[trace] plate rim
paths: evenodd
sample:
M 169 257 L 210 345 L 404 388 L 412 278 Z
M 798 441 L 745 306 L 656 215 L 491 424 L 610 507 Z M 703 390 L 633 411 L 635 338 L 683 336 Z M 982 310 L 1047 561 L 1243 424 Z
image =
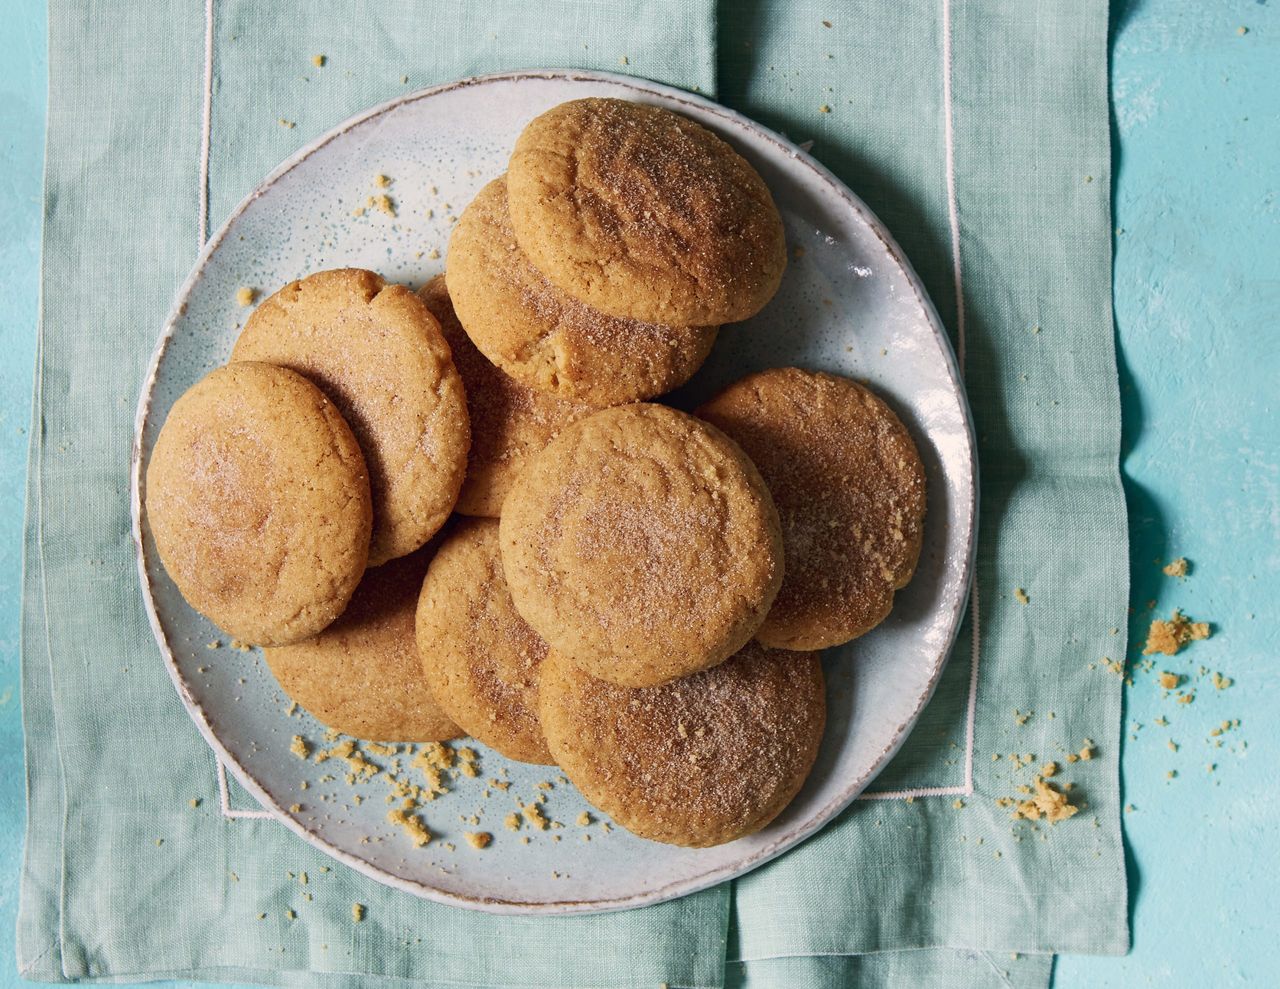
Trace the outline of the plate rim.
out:
M 636 76 L 580 69 L 523 69 L 470 76 L 396 96 L 342 121 L 283 160 L 240 202 L 202 248 L 191 271 L 177 291 L 146 370 L 136 411 L 130 465 L 131 530 L 144 609 L 167 670 L 187 712 L 216 757 L 271 816 L 318 850 L 382 884 L 442 904 L 501 915 L 560 915 L 616 912 L 670 901 L 746 874 L 812 837 L 847 807 L 870 785 L 905 741 L 935 691 L 950 658 L 972 590 L 977 546 L 979 479 L 975 424 L 955 351 L 946 330 L 918 274 L 883 222 L 849 187 L 800 146 L 770 128 L 703 95 Z M 962 416 L 970 463 L 968 511 L 961 576 L 962 591 L 948 617 L 945 648 L 917 704 L 868 770 L 805 820 L 746 857 L 696 876 L 626 895 L 587 900 L 523 901 L 448 892 L 386 871 L 331 844 L 285 811 L 221 743 L 205 712 L 189 690 L 165 637 L 147 570 L 147 552 L 142 530 L 143 506 L 142 445 L 160 365 L 190 297 L 210 259 L 248 208 L 280 179 L 329 143 L 369 120 L 409 104 L 460 89 L 526 79 L 609 84 L 696 108 L 755 134 L 810 171 L 837 194 L 877 237 L 906 277 L 939 346 Z

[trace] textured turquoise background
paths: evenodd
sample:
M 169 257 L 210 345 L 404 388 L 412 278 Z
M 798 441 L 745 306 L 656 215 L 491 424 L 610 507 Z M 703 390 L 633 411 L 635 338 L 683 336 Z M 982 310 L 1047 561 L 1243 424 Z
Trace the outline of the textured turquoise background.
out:
M 1134 951 L 1123 959 L 1061 958 L 1054 982 L 1059 987 L 1272 985 L 1280 963 L 1273 928 L 1280 902 L 1274 882 L 1280 798 L 1265 771 L 1280 755 L 1280 731 L 1270 721 L 1280 696 L 1275 635 L 1267 633 L 1268 606 L 1280 589 L 1280 457 L 1280 414 L 1272 397 L 1280 359 L 1280 202 L 1280 14 L 1262 0 L 1134 0 L 1116 4 L 1112 77 L 1117 138 L 1115 299 L 1125 407 L 1126 475 L 1133 535 L 1133 635 L 1145 623 L 1148 600 L 1214 622 L 1215 637 L 1160 667 L 1194 673 L 1200 663 L 1234 677 L 1237 685 L 1221 693 L 1203 687 L 1189 707 L 1173 706 L 1143 673 L 1128 692 L 1123 765 L 1134 911 Z M 35 335 L 45 76 L 43 3 L 0 0 L 0 312 L 0 876 L 0 985 L 17 984 L 11 947 L 22 817 L 21 733 L 17 707 L 17 624 L 23 490 Z M 1193 573 L 1184 583 L 1163 576 L 1154 561 L 1180 555 L 1193 560 Z M 1239 718 L 1242 726 L 1218 749 L 1208 731 L 1225 718 Z

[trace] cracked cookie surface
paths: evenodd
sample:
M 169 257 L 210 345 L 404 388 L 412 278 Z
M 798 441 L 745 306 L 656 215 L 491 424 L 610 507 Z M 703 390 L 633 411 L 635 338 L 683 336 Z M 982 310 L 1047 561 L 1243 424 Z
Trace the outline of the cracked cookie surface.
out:
M 695 413 L 718 427 L 740 444 L 758 467 L 775 500 L 781 522 L 787 565 L 782 587 L 756 638 L 767 645 L 790 649 L 820 649 L 842 644 L 871 630 L 889 615 L 895 593 L 911 580 L 921 551 L 927 487 L 922 462 L 907 430 L 888 405 L 868 389 L 845 377 L 793 368 L 775 368 L 740 379 Z
M 251 644 L 278 645 L 305 639 L 329 625 L 343 611 L 366 567 L 371 529 L 371 498 L 365 463 L 356 439 L 333 403 L 311 382 L 284 367 L 243 361 L 214 371 L 188 390 L 172 407 L 154 446 L 146 474 L 146 516 L 163 564 L 188 603 L 226 632 Z
M 465 519 L 451 525 L 423 583 L 417 609 L 417 641 L 427 679 L 440 705 L 467 733 L 510 758 L 523 762 L 553 764 L 543 736 L 538 713 L 539 671 L 548 645 L 517 613 L 504 577 L 499 550 L 498 523 L 495 519 Z
M 264 658 L 284 692 L 326 726 L 368 741 L 443 741 L 463 734 L 443 711 L 429 687 L 417 650 L 414 621 L 419 590 L 435 547 L 431 545 L 366 572 L 343 615 L 317 635 L 298 644 L 264 649 Z
M 363 269 L 337 269 L 317 273 L 283 287 L 254 310 L 235 344 L 231 359 L 264 361 L 291 368 L 319 386 L 335 403 L 353 430 L 367 460 L 374 507 L 374 529 L 369 554 L 373 566 L 418 549 L 443 525 L 455 503 L 465 475 L 470 433 L 464 389 L 436 320 L 414 292 Z
M 555 285 L 593 308 L 617 316 L 676 324 L 715 325 L 746 319 L 760 310 L 777 291 L 787 261 L 782 220 L 766 185 L 754 168 L 727 143 L 691 119 L 665 109 L 618 99 L 589 98 L 563 103 L 533 119 L 519 136 L 508 166 L 508 193 L 512 229 L 526 257 Z
M 601 411 L 570 426 L 529 463 L 504 505 L 499 527 L 505 575 L 519 613 L 550 644 L 596 676 L 627 686 L 651 686 L 705 669 L 726 660 L 752 637 L 772 602 L 783 575 L 782 537 L 773 503 L 753 464 L 722 432 L 688 415 L 660 405 L 636 404 Z
M 754 641 L 725 662 L 709 670 L 656 687 L 629 690 L 583 673 L 567 657 L 552 650 L 544 664 L 540 710 L 551 753 L 589 802 L 634 833 L 652 840 L 693 847 L 717 845 L 760 830 L 778 815 L 801 788 L 816 758 L 826 721 L 824 682 L 818 655 L 769 649 Z
M 646 399 L 665 393 L 688 380 L 707 357 L 716 338 L 715 326 L 670 325 L 611 316 L 584 304 L 554 285 L 528 261 L 516 242 L 509 219 L 506 180 L 500 177 L 484 187 L 464 212 L 450 240 L 446 278 L 458 318 L 479 350 L 503 371 L 528 386 L 562 398 L 599 407 Z
M 465 388 L 472 436 L 466 476 L 454 510 L 465 515 L 499 517 L 502 503 L 527 459 L 542 449 L 563 427 L 595 410 L 588 404 L 559 398 L 521 383 L 490 362 L 477 348 L 464 331 L 451 304 L 443 274 L 431 279 L 418 293 L 440 325 Z

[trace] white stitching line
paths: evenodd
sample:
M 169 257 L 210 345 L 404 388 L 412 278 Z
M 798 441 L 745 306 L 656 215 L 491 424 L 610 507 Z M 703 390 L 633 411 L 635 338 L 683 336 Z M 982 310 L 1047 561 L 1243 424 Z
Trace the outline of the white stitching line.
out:
M 215 756 L 216 769 L 218 779 L 220 806 L 223 816 L 230 819 L 255 818 L 259 819 L 272 818 L 272 814 L 265 810 L 247 810 L 235 809 L 230 806 L 230 797 L 225 765 Z
M 198 239 L 198 251 L 203 249 L 208 238 L 209 206 L 209 171 L 211 151 L 211 127 L 213 84 L 214 26 L 214 0 L 205 0 L 205 39 L 202 120 L 199 172 Z M 216 771 L 221 812 L 227 819 L 256 818 L 272 818 L 271 814 L 264 810 L 244 810 L 231 808 L 229 788 L 225 765 L 215 756 Z
M 965 323 L 958 200 L 956 189 L 952 78 L 953 70 L 951 0 L 942 0 L 944 136 L 944 154 L 956 308 L 957 360 L 962 379 L 965 371 Z M 975 566 L 970 605 L 972 629 L 971 672 L 967 707 L 964 785 L 948 787 L 926 787 L 894 791 L 863 792 L 858 799 L 873 800 L 903 799 L 909 797 L 946 796 L 952 795 L 969 796 L 974 793 L 974 764 L 976 709 L 979 675 L 980 641 L 979 590 Z
M 205 0 L 205 38 L 204 83 L 200 164 L 198 232 L 198 251 L 203 249 L 208 238 L 209 202 L 209 175 L 213 74 L 214 10 L 214 0 Z
M 965 377 L 966 329 L 962 268 L 961 235 L 956 184 L 954 125 L 952 21 L 952 0 L 942 0 L 943 27 L 944 95 L 944 134 L 948 211 L 952 245 L 953 275 L 955 290 L 957 340 L 957 358 L 961 379 Z M 974 793 L 975 726 L 980 656 L 980 621 L 978 573 L 975 561 L 970 604 L 972 627 L 971 671 L 967 714 L 965 766 L 965 796 Z

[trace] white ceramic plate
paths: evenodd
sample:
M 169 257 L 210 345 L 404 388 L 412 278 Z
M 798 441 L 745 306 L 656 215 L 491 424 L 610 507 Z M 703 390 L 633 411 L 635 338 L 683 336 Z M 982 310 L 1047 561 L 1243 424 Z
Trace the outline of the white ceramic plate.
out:
M 972 426 L 950 345 L 921 284 L 887 231 L 855 195 L 798 147 L 737 113 L 673 88 L 616 75 L 564 72 L 524 72 L 470 79 L 401 97 L 341 125 L 282 164 L 243 202 L 207 245 L 162 332 L 139 404 L 133 475 L 133 509 L 142 591 L 158 643 L 179 693 L 201 733 L 238 779 L 270 813 L 322 851 L 381 882 L 434 900 L 497 912 L 586 912 L 634 907 L 686 894 L 750 870 L 806 838 L 848 805 L 897 751 L 939 680 L 967 596 L 975 534 L 975 464 Z M 811 778 L 792 804 L 764 831 L 724 846 L 698 850 L 673 848 L 593 825 L 589 843 L 574 821 L 587 806 L 573 787 L 556 782 L 544 806 L 562 828 L 531 834 L 527 846 L 502 825 L 516 798 L 529 802 L 555 773 L 510 762 L 481 746 L 482 779 L 461 779 L 453 792 L 426 806 L 423 815 L 437 839 L 420 850 L 385 819 L 387 789 L 377 779 L 353 788 L 333 764 L 302 763 L 288 749 L 295 733 L 320 743 L 324 730 L 303 712 L 287 715 L 287 702 L 257 653 L 231 650 L 218 630 L 188 607 L 162 568 L 141 519 L 142 477 L 156 436 L 172 404 L 188 387 L 226 360 L 246 312 L 234 299 L 240 285 L 267 291 L 323 267 L 361 266 L 416 287 L 441 270 L 452 220 L 484 184 L 502 172 L 515 138 L 527 120 L 559 102 L 591 95 L 612 96 L 670 107 L 717 131 L 753 163 L 769 185 L 785 221 L 792 260 L 777 297 L 753 320 L 724 330 L 708 363 L 672 400 L 686 409 L 747 372 L 785 364 L 827 370 L 867 381 L 899 411 L 921 451 L 929 479 L 929 510 L 920 567 L 884 625 L 855 643 L 826 653 L 830 713 L 824 744 Z M 365 207 L 379 173 L 391 177 L 396 217 Z M 463 833 L 481 829 L 495 835 L 485 852 L 470 849 Z M 484 782 L 506 771 L 512 787 L 483 797 Z M 459 820 L 477 812 L 478 826 Z

